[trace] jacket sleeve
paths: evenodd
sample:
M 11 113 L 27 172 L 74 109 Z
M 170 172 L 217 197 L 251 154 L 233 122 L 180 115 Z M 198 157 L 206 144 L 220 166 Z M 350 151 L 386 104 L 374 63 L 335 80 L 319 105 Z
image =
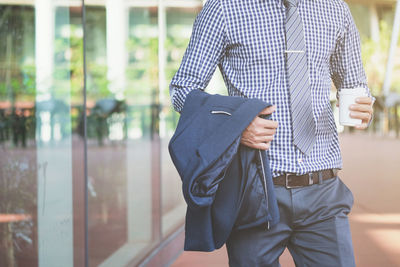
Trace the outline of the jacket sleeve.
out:
M 186 50 L 179 68 L 177 72 L 174 76 L 169 86 L 171 99 L 174 109 L 179 112 L 182 110 L 186 96 L 189 92 L 195 89 L 204 90 L 207 86 L 213 75 L 218 64 L 222 60 L 226 44 L 225 20 L 219 0 L 208 0 L 201 11 L 197 16 L 193 25 L 192 33 L 189 44 Z

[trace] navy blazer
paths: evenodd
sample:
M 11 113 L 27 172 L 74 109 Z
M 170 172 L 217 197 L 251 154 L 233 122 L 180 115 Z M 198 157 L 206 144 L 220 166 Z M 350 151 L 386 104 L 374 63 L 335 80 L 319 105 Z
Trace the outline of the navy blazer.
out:
M 271 105 L 260 100 L 229 96 L 211 95 L 200 90 L 194 90 L 187 95 L 177 128 L 169 144 L 169 152 L 182 180 L 183 195 L 188 206 L 186 214 L 184 250 L 212 251 L 223 246 L 232 230 L 246 228 L 264 224 L 266 230 L 279 222 L 279 213 L 268 159 L 265 151 L 250 148 L 240 144 L 241 134 L 258 114 L 264 109 Z

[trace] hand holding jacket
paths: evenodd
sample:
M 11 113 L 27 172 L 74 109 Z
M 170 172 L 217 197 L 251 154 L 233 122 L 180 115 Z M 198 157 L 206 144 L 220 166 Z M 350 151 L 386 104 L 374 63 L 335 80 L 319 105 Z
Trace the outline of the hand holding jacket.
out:
M 265 116 L 269 116 L 271 114 L 276 111 L 276 106 L 270 106 L 261 111 L 260 113 L 250 124 L 243 132 L 241 140 L 241 144 L 245 145 L 251 148 L 265 150 L 269 150 L 271 142 L 278 126 L 278 122 L 266 119 L 261 117 Z

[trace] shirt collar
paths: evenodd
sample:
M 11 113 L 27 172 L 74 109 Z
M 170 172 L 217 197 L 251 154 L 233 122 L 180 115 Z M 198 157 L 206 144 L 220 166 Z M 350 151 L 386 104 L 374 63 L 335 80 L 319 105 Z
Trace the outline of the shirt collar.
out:
M 284 9 L 285 9 L 285 7 L 283 1 L 284 0 L 271 0 L 274 1 L 279 8 Z
M 285 7 L 283 1 L 285 0 L 272 0 L 275 1 L 277 5 L 281 8 L 285 9 Z M 300 5 L 303 1 L 304 0 L 298 0 L 299 4 Z

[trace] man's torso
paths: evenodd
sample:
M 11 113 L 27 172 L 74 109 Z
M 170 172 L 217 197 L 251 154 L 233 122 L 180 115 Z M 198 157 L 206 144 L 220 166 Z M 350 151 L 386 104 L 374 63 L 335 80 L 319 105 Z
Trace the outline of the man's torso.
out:
M 279 127 L 271 144 L 271 148 L 267 152 L 270 158 L 274 177 L 284 172 L 303 173 L 331 168 L 342 168 L 342 164 L 336 127 L 330 101 L 331 86 L 330 61 L 338 40 L 343 33 L 345 17 L 343 1 L 337 0 L 306 0 L 300 1 L 299 12 L 303 21 L 310 76 L 310 85 L 313 107 L 313 113 L 316 124 L 317 141 L 310 156 L 306 157 L 293 145 L 290 112 L 290 99 L 285 60 L 285 9 L 281 0 L 220 0 L 221 6 L 226 24 L 227 45 L 225 54 L 220 65 L 230 95 L 261 99 L 277 106 L 277 111 L 272 114 L 272 120 L 279 121 Z

